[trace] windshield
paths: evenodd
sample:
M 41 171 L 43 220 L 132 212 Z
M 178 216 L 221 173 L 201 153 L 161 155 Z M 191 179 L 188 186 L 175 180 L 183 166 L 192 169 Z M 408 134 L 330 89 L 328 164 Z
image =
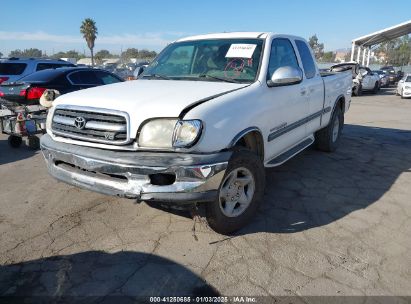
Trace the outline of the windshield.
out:
M 165 48 L 155 60 L 147 68 L 140 78 L 161 79 L 188 80 L 223 81 L 230 82 L 249 83 L 255 81 L 258 71 L 262 49 L 263 39 L 216 39 L 214 40 L 201 40 L 181 42 L 174 43 Z

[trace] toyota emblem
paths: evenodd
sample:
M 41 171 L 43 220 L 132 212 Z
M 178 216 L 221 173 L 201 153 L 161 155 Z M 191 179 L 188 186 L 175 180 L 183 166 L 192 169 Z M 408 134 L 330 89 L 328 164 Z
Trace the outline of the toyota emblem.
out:
M 76 117 L 74 121 L 74 126 L 78 129 L 84 129 L 85 125 L 86 125 L 86 121 L 85 118 L 81 117 Z

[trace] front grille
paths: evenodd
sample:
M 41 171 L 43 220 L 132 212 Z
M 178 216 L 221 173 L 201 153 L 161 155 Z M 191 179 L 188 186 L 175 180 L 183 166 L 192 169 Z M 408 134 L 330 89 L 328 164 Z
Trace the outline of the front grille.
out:
M 52 121 L 52 132 L 59 136 L 85 141 L 102 143 L 116 145 L 127 144 L 129 140 L 126 114 L 111 113 L 103 112 L 98 112 L 98 110 L 89 110 L 65 108 L 56 108 Z

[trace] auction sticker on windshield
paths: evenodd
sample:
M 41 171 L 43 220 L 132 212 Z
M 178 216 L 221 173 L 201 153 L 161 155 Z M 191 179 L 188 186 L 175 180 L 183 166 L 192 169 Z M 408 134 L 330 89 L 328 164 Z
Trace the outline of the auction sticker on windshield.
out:
M 251 58 L 253 54 L 256 47 L 256 44 L 231 44 L 231 45 L 225 57 L 228 58 Z

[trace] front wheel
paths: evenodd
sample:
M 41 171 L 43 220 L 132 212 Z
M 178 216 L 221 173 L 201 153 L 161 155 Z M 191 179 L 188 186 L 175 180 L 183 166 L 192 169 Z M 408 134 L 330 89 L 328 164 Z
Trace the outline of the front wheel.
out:
M 217 200 L 206 205 L 206 218 L 209 226 L 215 231 L 222 234 L 229 234 L 238 230 L 248 224 L 257 210 L 259 204 L 262 199 L 265 185 L 265 175 L 263 163 L 257 155 L 246 149 L 241 149 L 234 152 L 230 160 L 222 182 L 219 188 Z
M 22 142 L 22 138 L 19 136 L 14 135 L 10 135 L 8 138 L 8 144 L 13 148 L 19 148 L 21 146 Z
M 37 136 L 33 135 L 30 135 L 27 137 L 26 144 L 30 149 L 34 150 L 38 150 L 40 147 L 40 140 Z
M 356 96 L 361 96 L 362 94 L 362 87 L 363 86 L 359 85 L 355 87 L 353 91 L 353 95 Z
M 331 152 L 335 151 L 338 145 L 343 127 L 344 123 L 344 116 L 342 111 L 338 103 L 332 115 L 330 122 L 328 126 L 316 132 L 315 137 L 315 141 L 317 149 L 327 152 Z
M 376 94 L 378 92 L 379 88 L 378 82 L 375 82 L 375 84 L 373 90 L 372 89 L 373 94 Z

